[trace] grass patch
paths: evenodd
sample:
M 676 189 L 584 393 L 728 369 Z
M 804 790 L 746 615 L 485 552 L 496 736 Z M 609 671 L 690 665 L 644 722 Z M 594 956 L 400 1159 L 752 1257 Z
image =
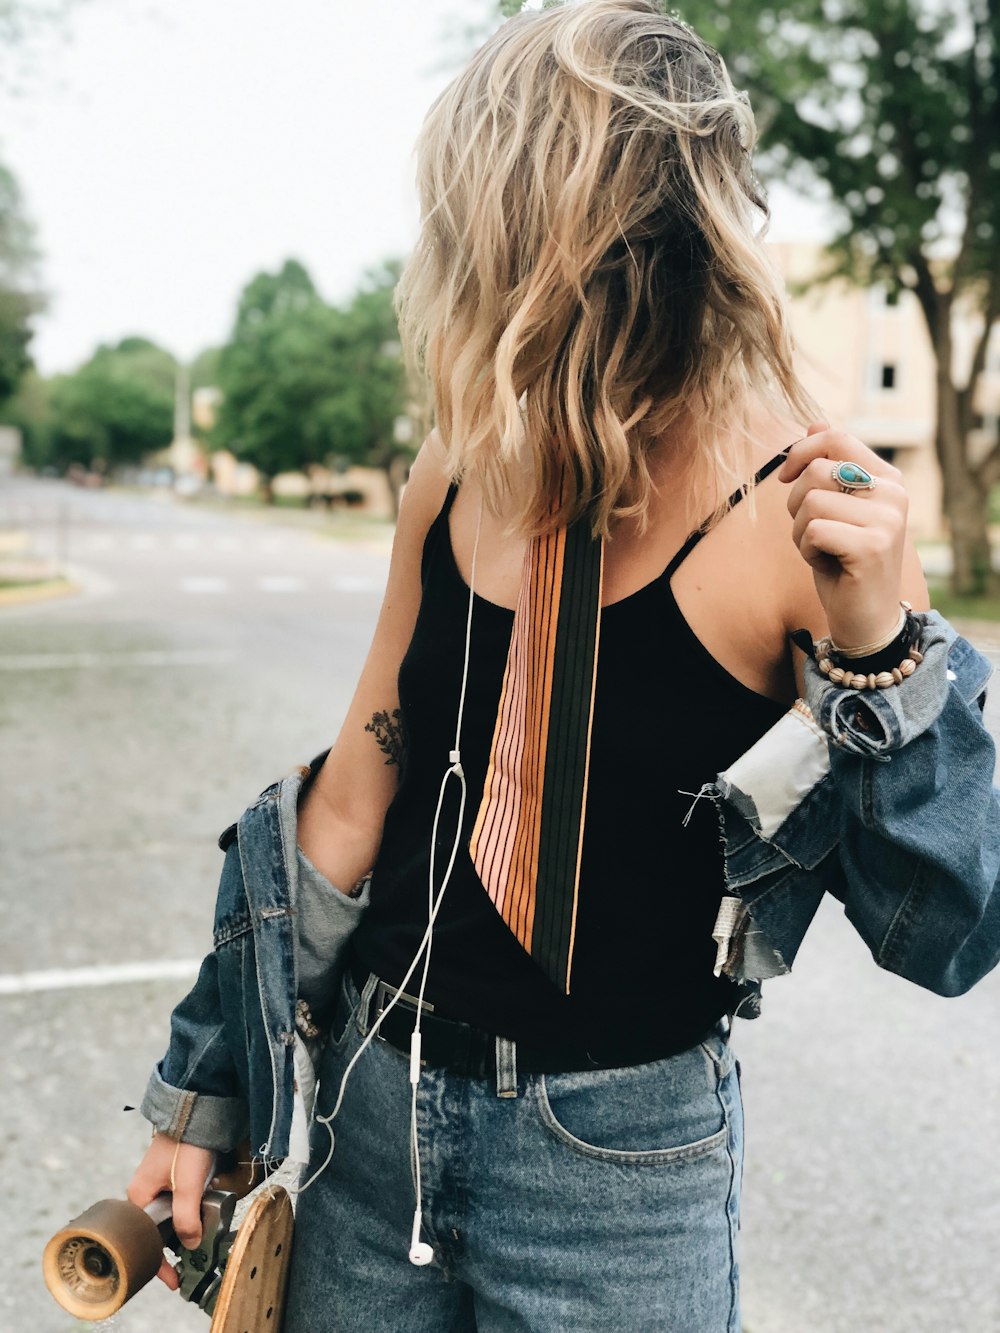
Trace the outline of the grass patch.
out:
M 23 589 L 34 589 L 51 586 L 58 586 L 67 582 L 65 578 L 56 578 L 46 577 L 31 579 L 7 579 L 0 577 L 0 590 Z
M 931 606 L 949 620 L 962 619 L 962 618 L 986 621 L 1000 621 L 1000 596 L 957 596 L 945 584 L 929 584 Z
M 79 588 L 65 577 L 29 580 L 16 580 L 0 578 L 0 607 L 15 605 L 64 596 L 77 592 Z

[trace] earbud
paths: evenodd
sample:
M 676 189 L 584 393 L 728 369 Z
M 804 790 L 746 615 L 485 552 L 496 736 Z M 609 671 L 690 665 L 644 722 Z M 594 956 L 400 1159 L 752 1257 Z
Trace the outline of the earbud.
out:
M 428 1243 L 419 1239 L 420 1221 L 420 1214 L 418 1210 L 414 1215 L 409 1256 L 410 1262 L 416 1266 L 425 1266 L 433 1261 L 434 1255 L 433 1247 Z

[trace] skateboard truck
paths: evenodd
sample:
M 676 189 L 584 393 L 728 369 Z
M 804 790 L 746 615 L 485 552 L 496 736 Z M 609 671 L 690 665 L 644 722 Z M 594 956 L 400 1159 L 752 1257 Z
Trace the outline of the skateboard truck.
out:
M 236 1194 L 217 1190 L 208 1190 L 202 1198 L 202 1212 L 203 1234 L 198 1247 L 192 1251 L 181 1245 L 171 1227 L 171 1235 L 163 1237 L 166 1246 L 176 1254 L 178 1259 L 175 1269 L 180 1281 L 179 1294 L 184 1300 L 196 1305 L 210 1315 L 214 1313 L 224 1271 L 236 1234 L 231 1228 L 237 1200 Z
M 79 1319 L 97 1322 L 113 1314 L 158 1273 L 165 1246 L 176 1255 L 181 1297 L 212 1316 L 210 1333 L 242 1333 L 250 1327 L 263 1333 L 280 1333 L 291 1250 L 293 1215 L 288 1191 L 274 1184 L 258 1190 L 237 1229 L 231 1229 L 236 1203 L 257 1181 L 248 1176 L 235 1189 L 208 1189 L 202 1199 L 203 1234 L 198 1247 L 190 1251 L 181 1245 L 172 1224 L 170 1193 L 161 1193 L 145 1209 L 121 1199 L 105 1200 L 92 1206 L 51 1238 L 43 1256 L 44 1277 L 51 1294 L 66 1311 Z

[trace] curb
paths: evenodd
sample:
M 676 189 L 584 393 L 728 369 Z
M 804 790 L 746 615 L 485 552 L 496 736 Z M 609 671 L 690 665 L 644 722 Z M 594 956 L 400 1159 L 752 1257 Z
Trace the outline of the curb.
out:
M 80 586 L 66 579 L 55 580 L 0 589 L 0 607 L 29 605 L 35 602 L 45 601 L 78 594 L 81 590 Z

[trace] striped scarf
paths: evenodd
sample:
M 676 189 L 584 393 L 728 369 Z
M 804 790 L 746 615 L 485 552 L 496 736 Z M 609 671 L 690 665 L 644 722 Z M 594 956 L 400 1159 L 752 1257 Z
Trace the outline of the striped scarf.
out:
M 601 615 L 603 540 L 592 538 L 586 516 L 564 528 L 528 542 L 482 798 L 470 843 L 470 855 L 489 897 L 520 944 L 564 993 L 569 994 L 575 933 Z

